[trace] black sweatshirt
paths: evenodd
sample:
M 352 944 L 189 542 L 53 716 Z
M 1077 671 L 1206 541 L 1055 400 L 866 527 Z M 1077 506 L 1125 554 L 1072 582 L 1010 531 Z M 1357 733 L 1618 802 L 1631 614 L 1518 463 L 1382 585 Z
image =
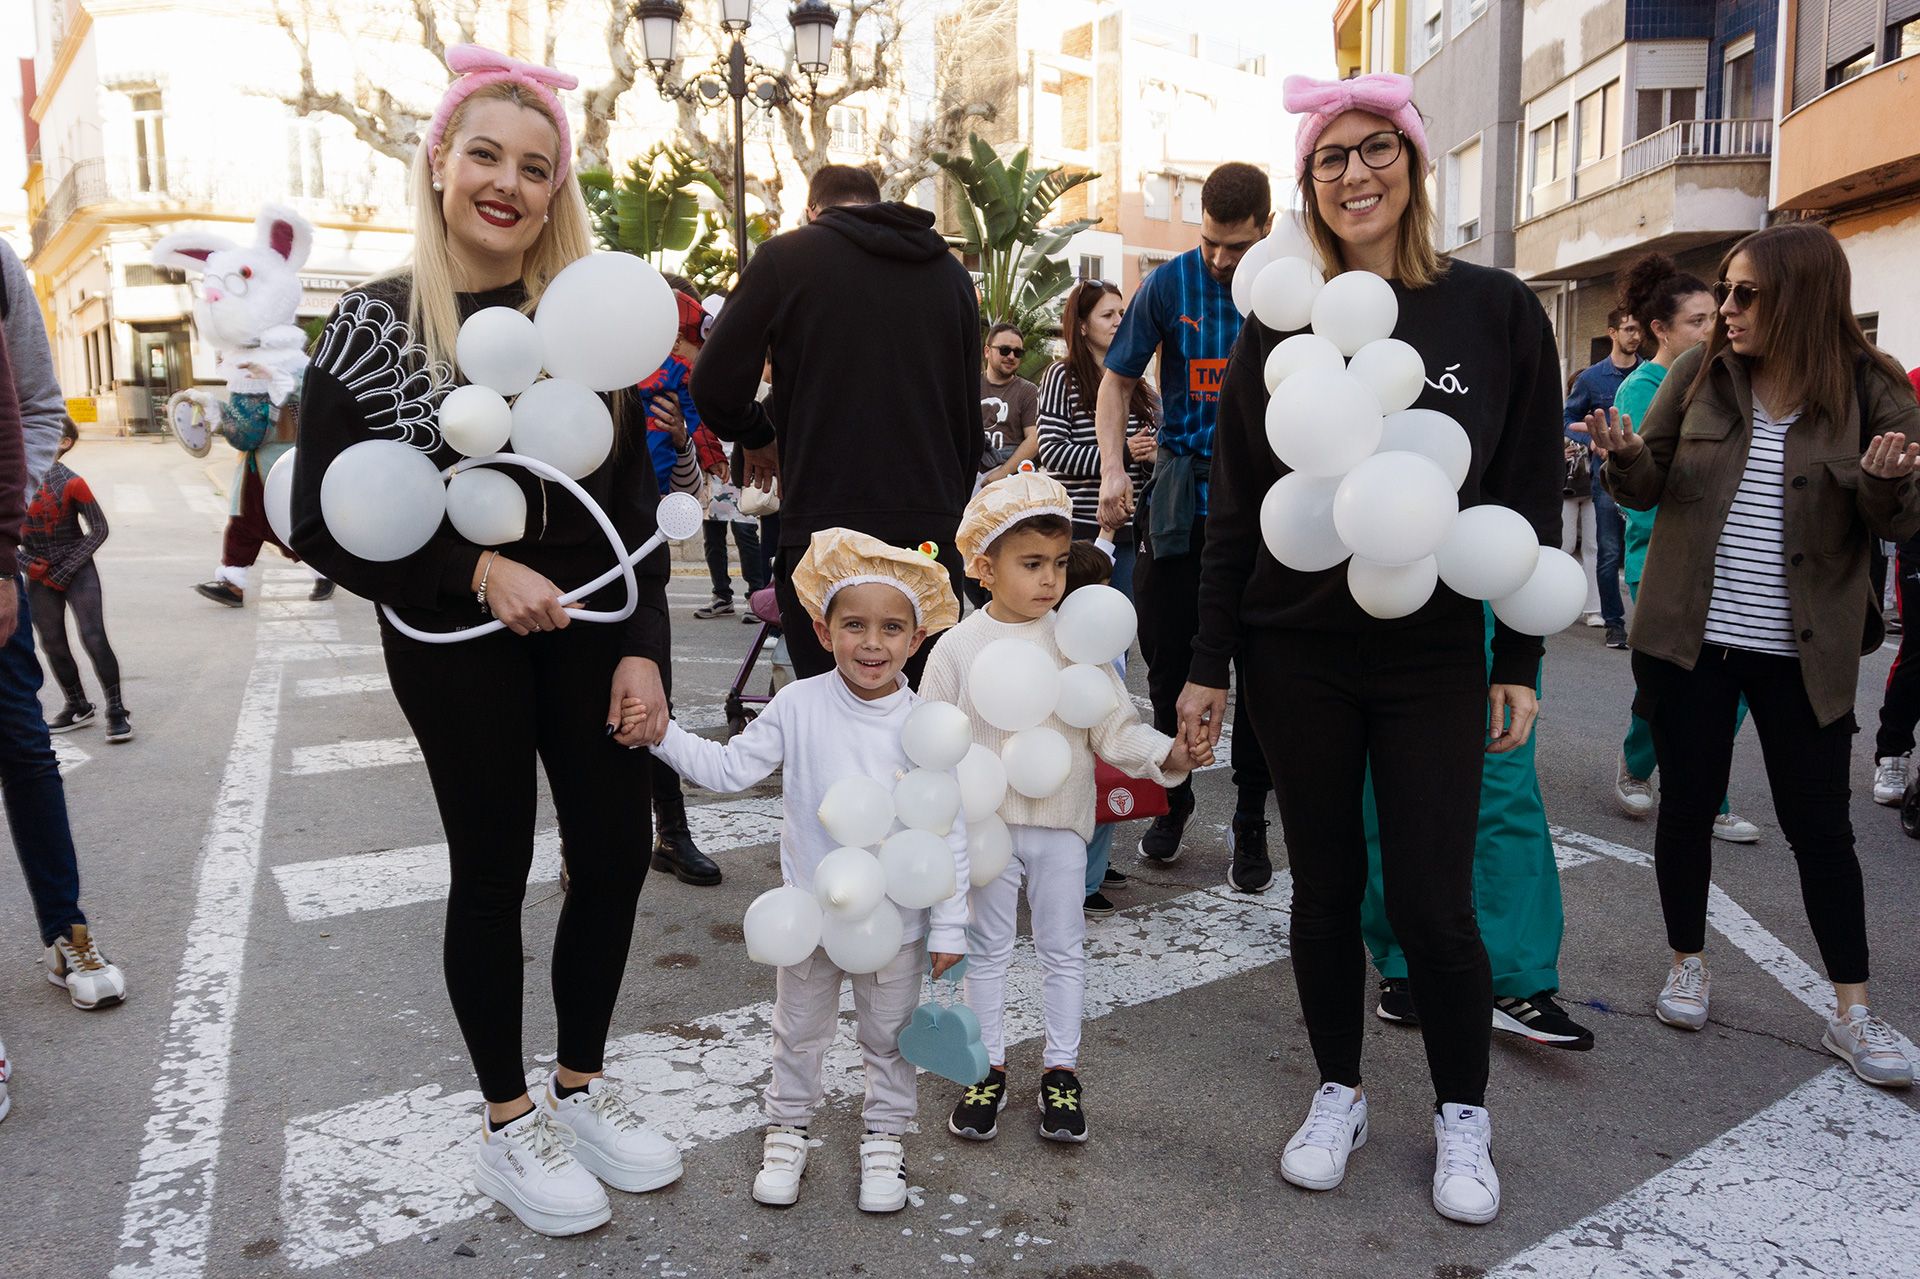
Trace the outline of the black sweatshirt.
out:
M 972 489 L 983 441 L 978 403 L 981 341 L 976 293 L 970 277 L 934 229 L 931 214 L 899 202 L 827 208 L 810 225 L 773 238 L 752 257 L 736 291 L 728 298 L 695 367 L 691 387 L 701 419 L 722 438 L 761 448 L 777 438 L 781 473 L 781 538 L 783 546 L 804 547 L 819 529 L 843 525 L 899 544 L 928 539 L 949 544 Z M 765 356 L 773 361 L 771 417 L 755 400 Z
M 1459 494 L 1461 508 L 1492 502 L 1511 507 L 1531 522 L 1542 544 L 1558 547 L 1561 539 L 1562 401 L 1557 347 L 1551 326 L 1532 290 L 1510 273 L 1455 261 L 1435 285 L 1414 291 L 1392 282 L 1400 310 L 1394 336 L 1412 345 L 1426 361 L 1427 385 L 1413 407 L 1437 410 L 1457 419 L 1471 440 L 1474 458 Z M 1482 605 L 1439 584 L 1430 602 L 1403 619 L 1376 620 L 1355 604 L 1347 585 L 1347 564 L 1311 574 L 1281 566 L 1263 543 L 1258 512 L 1268 490 L 1288 469 L 1275 458 L 1267 442 L 1264 367 L 1268 354 L 1286 335 L 1249 319 L 1232 353 L 1224 381 L 1214 443 L 1210 506 L 1200 592 L 1200 632 L 1193 644 L 1191 680 L 1206 687 L 1228 687 L 1228 663 L 1239 651 L 1243 628 L 1347 632 L 1416 628 L 1437 624 L 1482 626 Z M 1490 680 L 1495 683 L 1534 685 L 1544 644 L 1496 622 Z
M 409 556 L 390 562 L 363 561 L 342 549 L 326 528 L 319 499 L 325 469 L 344 448 L 369 439 L 398 440 L 420 449 L 442 470 L 461 458 L 441 437 L 437 423 L 438 406 L 456 382 L 426 369 L 426 355 L 406 324 L 410 279 L 380 279 L 345 294 L 326 323 L 303 385 L 292 505 L 293 547 L 314 569 L 366 599 L 396 607 L 403 619 L 420 630 L 447 631 L 490 620 L 476 602 L 471 578 L 484 549 L 463 540 L 446 521 L 426 546 Z M 616 562 L 599 524 L 567 490 L 520 467 L 499 467 L 519 484 L 528 500 L 528 537 L 496 549 L 506 558 L 535 569 L 566 592 L 598 576 Z M 653 533 L 658 490 L 641 418 L 615 394 L 616 444 L 607 461 L 579 483 L 606 511 L 630 551 Z M 622 656 L 645 656 L 666 667 L 670 649 L 665 586 L 669 568 L 664 548 L 638 563 L 639 605 L 623 626 Z M 461 317 L 490 306 L 519 307 L 525 292 L 517 287 L 458 296 Z M 590 598 L 591 607 L 614 610 L 625 600 L 624 587 L 618 580 Z M 381 621 L 386 642 L 411 643 L 385 624 Z

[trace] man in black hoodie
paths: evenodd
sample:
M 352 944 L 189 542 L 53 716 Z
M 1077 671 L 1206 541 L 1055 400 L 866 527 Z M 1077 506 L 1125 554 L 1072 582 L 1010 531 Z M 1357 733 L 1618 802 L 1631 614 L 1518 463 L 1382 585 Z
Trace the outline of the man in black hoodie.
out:
M 795 673 L 804 678 L 833 669 L 791 584 L 791 571 L 816 531 L 833 526 L 855 529 L 904 547 L 934 542 L 960 593 L 960 559 L 952 544 L 984 444 L 977 398 L 981 347 L 977 295 L 971 278 L 933 227 L 933 215 L 900 202 L 881 202 L 877 183 L 865 170 L 829 164 L 814 174 L 808 193 L 808 226 L 774 237 L 753 256 L 709 336 L 691 383 L 700 418 L 722 438 L 746 445 L 750 473 L 778 472 L 782 517 L 774 581 Z M 764 361 L 770 354 L 773 372 L 770 406 L 756 401 Z M 930 644 L 907 667 L 916 684 Z

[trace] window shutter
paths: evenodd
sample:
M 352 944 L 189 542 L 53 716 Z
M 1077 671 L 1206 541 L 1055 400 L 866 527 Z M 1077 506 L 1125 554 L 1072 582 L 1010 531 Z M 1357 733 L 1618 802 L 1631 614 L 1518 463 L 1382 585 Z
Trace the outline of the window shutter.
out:
M 1878 43 L 1874 27 L 1878 6 L 1875 0 L 1829 0 L 1828 32 L 1825 57 L 1822 68 L 1824 81 L 1824 70 L 1852 59 L 1864 50 L 1876 47 Z
M 1798 6 L 1794 51 L 1793 107 L 1803 106 L 1824 91 L 1826 74 L 1825 39 L 1827 0 L 1801 0 Z

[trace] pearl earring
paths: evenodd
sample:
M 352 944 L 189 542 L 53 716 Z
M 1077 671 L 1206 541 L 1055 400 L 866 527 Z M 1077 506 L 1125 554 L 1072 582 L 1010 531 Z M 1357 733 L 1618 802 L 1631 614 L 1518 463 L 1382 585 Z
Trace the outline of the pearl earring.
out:
M 543 215 L 543 224 L 550 223 L 550 215 Z
M 438 179 L 434 179 L 431 184 L 432 188 L 435 192 L 440 192 L 444 190 L 443 183 Z

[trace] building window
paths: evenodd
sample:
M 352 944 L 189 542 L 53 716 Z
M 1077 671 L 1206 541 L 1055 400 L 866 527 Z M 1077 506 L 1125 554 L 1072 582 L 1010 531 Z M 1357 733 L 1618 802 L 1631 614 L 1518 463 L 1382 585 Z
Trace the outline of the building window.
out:
M 302 117 L 291 122 L 288 129 L 287 191 L 295 197 L 320 198 L 325 186 L 322 159 L 322 137 L 319 120 Z
M 1481 142 L 1477 139 L 1449 154 L 1446 165 L 1447 247 L 1451 249 L 1480 237 L 1481 188 L 1482 184 Z
M 1168 221 L 1173 217 L 1173 179 L 1169 174 L 1155 174 L 1147 177 L 1142 187 L 1145 200 L 1145 214 L 1150 219 Z
M 1696 119 L 1701 90 L 1697 88 L 1679 88 L 1675 89 L 1644 89 L 1637 91 L 1635 140 L 1643 139 L 1673 124 Z
M 868 147 L 866 110 L 859 107 L 837 106 L 829 110 L 830 149 L 847 152 L 864 153 Z
M 1389 64 L 1388 54 L 1389 40 L 1387 3 L 1374 4 L 1367 12 L 1369 61 L 1366 69 L 1370 72 L 1386 72 L 1393 69 Z
M 130 93 L 134 148 L 134 190 L 141 192 L 163 192 L 166 188 L 166 167 L 162 96 L 158 90 L 142 90 Z
M 1827 88 L 1834 88 L 1862 75 L 1873 68 L 1874 60 L 1874 52 L 1870 47 L 1841 62 L 1830 65 L 1827 74 Z
M 1410 26 L 1409 45 L 1414 65 L 1418 66 L 1440 51 L 1444 38 L 1443 0 L 1416 0 L 1408 6 Z
M 1729 119 L 1751 119 L 1756 117 L 1754 73 L 1755 60 L 1752 43 L 1750 39 L 1741 52 L 1729 54 L 1724 63 L 1721 118 Z
M 1532 131 L 1532 184 L 1536 189 L 1565 177 L 1568 173 L 1569 155 L 1568 120 L 1563 114 Z
M 1202 217 L 1202 202 L 1201 197 L 1204 183 L 1200 179 L 1188 177 L 1183 179 L 1180 184 L 1180 205 L 1182 222 L 1192 225 L 1199 225 Z
M 130 262 L 124 266 L 124 283 L 130 287 L 161 285 L 177 285 L 186 283 L 186 273 L 174 268 L 157 266 L 143 262 Z
M 1878 346 L 1878 329 L 1880 317 L 1879 313 L 1869 313 L 1855 316 L 1868 343 L 1874 346 Z
M 1920 16 L 1888 27 L 1886 35 L 1886 47 L 1885 60 L 1890 61 L 1920 52 Z
M 1486 12 L 1488 0 L 1455 0 L 1455 21 L 1454 30 L 1457 35 Z
M 1104 258 L 1100 255 L 1082 254 L 1078 259 L 1076 278 L 1080 280 L 1104 280 L 1105 276 Z
M 1581 99 L 1577 109 L 1579 137 L 1578 164 L 1583 168 L 1614 154 L 1619 149 L 1621 92 L 1619 82 L 1615 81 Z

